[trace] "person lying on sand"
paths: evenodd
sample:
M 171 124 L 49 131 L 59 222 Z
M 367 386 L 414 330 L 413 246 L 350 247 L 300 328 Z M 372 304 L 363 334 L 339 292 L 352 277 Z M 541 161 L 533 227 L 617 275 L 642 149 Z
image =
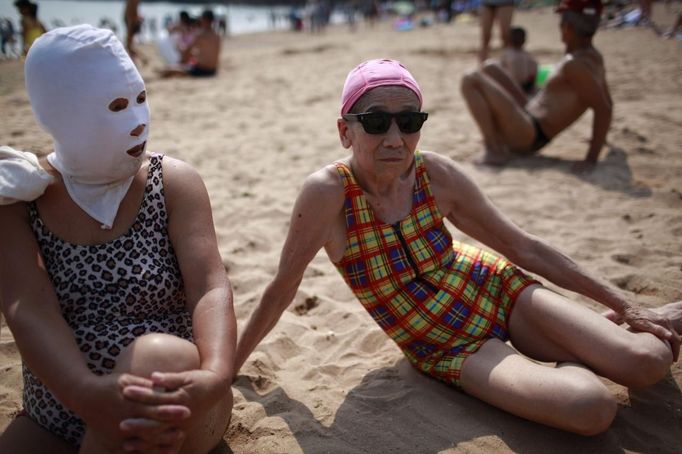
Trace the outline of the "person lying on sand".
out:
M 336 122 L 341 144 L 352 153 L 308 176 L 296 201 L 277 271 L 239 337 L 234 370 L 238 371 L 292 301 L 309 263 L 323 247 L 351 290 L 382 329 L 391 337 L 416 369 L 520 417 L 587 436 L 605 431 L 616 416 L 617 403 L 598 376 L 603 376 L 627 386 L 642 387 L 654 384 L 665 376 L 679 352 L 682 302 L 669 304 L 655 311 L 636 306 L 619 292 L 540 239 L 523 231 L 499 211 L 457 163 L 439 154 L 419 150 L 420 129 L 427 119 L 419 86 L 407 69 L 395 60 L 369 60 L 350 71 L 343 90 L 341 116 Z M 631 330 L 625 329 L 607 318 L 548 289 L 521 268 L 540 275 L 558 286 L 594 299 L 620 315 Z M 444 224 L 445 218 L 468 235 L 489 247 L 494 253 L 455 241 Z M 533 360 L 558 363 L 557 367 L 542 366 Z
M 236 333 L 231 288 L 217 248 L 208 195 L 196 170 L 172 157 L 146 153 L 150 117 L 144 82 L 124 47 L 111 31 L 82 25 L 55 29 L 38 38 L 27 55 L 25 69 L 27 93 L 37 121 L 53 138 L 55 151 L 40 162 L 31 154 L 0 146 L 0 182 L 0 203 L 0 300 L 3 313 L 21 354 L 24 374 L 23 410 L 0 436 L 0 452 L 5 453 L 85 453 L 156 452 L 206 453 L 220 442 L 228 424 L 232 406 L 231 382 Z
M 611 122 L 613 105 L 606 80 L 602 55 L 592 46 L 592 39 L 598 27 L 602 8 L 601 0 L 562 0 L 556 10 L 561 14 L 560 28 L 562 40 L 566 47 L 566 54 L 541 90 L 531 98 L 527 97 L 507 73 L 497 63 L 487 63 L 480 69 L 465 75 L 461 82 L 461 91 L 469 109 L 481 132 L 484 144 L 484 151 L 479 161 L 484 164 L 503 165 L 514 155 L 521 156 L 534 154 L 544 147 L 557 135 L 575 121 L 589 108 L 593 111 L 592 135 L 585 159 L 574 164 L 574 170 L 580 172 L 590 169 L 595 165 L 605 141 Z

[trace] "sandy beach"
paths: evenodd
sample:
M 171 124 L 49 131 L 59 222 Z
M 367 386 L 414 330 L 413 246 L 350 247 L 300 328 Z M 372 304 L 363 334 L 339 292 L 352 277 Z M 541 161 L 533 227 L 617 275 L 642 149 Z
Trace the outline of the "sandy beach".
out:
M 633 302 L 652 308 L 682 297 L 682 42 L 659 38 L 651 30 L 639 28 L 599 30 L 594 43 L 604 56 L 615 109 L 612 126 L 597 170 L 581 177 L 570 172 L 571 163 L 584 157 L 591 132 L 591 114 L 587 114 L 535 157 L 521 159 L 500 170 L 475 166 L 471 160 L 481 149 L 480 135 L 458 90 L 462 75 L 475 66 L 479 31 L 476 21 L 462 20 L 404 32 L 392 31 L 389 21 L 351 33 L 339 25 L 318 36 L 280 31 L 225 39 L 219 75 L 208 79 L 159 79 L 153 69 L 161 64 L 158 57 L 142 69 L 153 113 L 148 150 L 178 157 L 194 165 L 203 177 L 210 195 L 221 255 L 234 287 L 237 318 L 242 328 L 276 269 L 293 202 L 306 175 L 348 153 L 340 146 L 336 129 L 341 89 L 347 72 L 363 59 L 385 57 L 401 60 L 417 78 L 424 93 L 424 108 L 430 115 L 421 135 L 420 149 L 438 152 L 459 161 L 501 210 L 524 229 L 547 240 L 594 273 L 622 289 Z M 682 365 L 675 363 L 668 378 L 647 390 L 635 391 L 607 382 L 619 399 L 618 415 L 610 431 L 595 437 L 579 437 L 514 417 L 413 371 L 398 349 L 357 302 L 323 251 L 310 264 L 293 304 L 247 362 L 234 386 L 235 404 L 224 451 L 236 453 L 447 453 L 510 452 L 537 453 L 679 453 L 682 445 Z M 35 124 L 24 87 L 21 61 L 0 62 L 0 144 L 45 155 L 51 151 L 51 139 Z M 11 334 L 3 322 L 0 343 L 0 430 L 4 429 L 21 408 L 21 360 Z M 528 30 L 528 49 L 543 65 L 558 61 L 563 53 L 556 17 L 549 8 L 515 14 L 515 22 Z M 654 19 L 668 26 L 682 7 L 679 2 L 669 7 L 657 3 Z M 601 306 L 578 295 L 568 296 L 599 311 Z M 471 241 L 454 229 L 456 239 Z

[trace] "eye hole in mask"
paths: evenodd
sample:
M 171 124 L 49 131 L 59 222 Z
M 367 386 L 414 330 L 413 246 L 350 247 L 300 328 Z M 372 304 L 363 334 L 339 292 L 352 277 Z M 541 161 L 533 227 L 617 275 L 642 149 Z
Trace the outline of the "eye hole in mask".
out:
M 128 100 L 124 98 L 116 98 L 116 99 L 112 101 L 109 105 L 109 109 L 113 112 L 119 112 L 127 108 L 128 104 Z
M 119 112 L 125 110 L 128 106 L 128 100 L 125 98 L 117 98 L 109 104 L 109 109 L 113 112 Z M 146 91 L 143 91 L 137 96 L 136 101 L 139 105 L 146 101 Z

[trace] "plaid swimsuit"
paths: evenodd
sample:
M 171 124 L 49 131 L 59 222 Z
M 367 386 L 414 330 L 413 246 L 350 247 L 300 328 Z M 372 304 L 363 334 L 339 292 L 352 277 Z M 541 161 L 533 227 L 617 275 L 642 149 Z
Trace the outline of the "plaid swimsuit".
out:
M 515 300 L 522 290 L 537 282 L 505 259 L 477 248 L 454 241 L 446 228 L 432 193 L 422 156 L 417 150 L 415 154 L 416 178 L 411 212 L 404 220 L 391 225 L 376 218 L 352 172 L 345 164 L 337 162 L 336 167 L 343 181 L 345 197 L 344 207 L 347 233 L 347 245 L 341 261 L 335 264 L 349 286 L 368 312 L 384 331 L 396 342 L 412 365 L 419 370 L 440 380 L 458 386 L 463 362 L 490 338 L 508 339 L 508 319 Z

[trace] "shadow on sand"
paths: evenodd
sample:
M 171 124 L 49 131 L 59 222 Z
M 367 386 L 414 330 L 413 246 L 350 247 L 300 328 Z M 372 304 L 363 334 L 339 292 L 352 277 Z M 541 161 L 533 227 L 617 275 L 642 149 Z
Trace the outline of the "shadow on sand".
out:
M 584 181 L 607 191 L 621 192 L 635 198 L 644 198 L 652 196 L 652 189 L 639 182 L 635 181 L 628 162 L 626 151 L 616 146 L 610 145 L 606 155 L 592 171 L 584 174 L 575 174 L 572 170 L 572 165 L 577 161 L 542 155 L 537 155 L 516 158 L 512 160 L 504 167 L 493 171 L 503 171 L 505 167 L 511 168 L 520 168 L 532 171 L 550 169 L 558 170 L 574 176 Z
M 629 451 L 652 453 L 666 452 L 666 445 L 656 446 L 655 441 L 659 436 L 646 432 L 647 428 L 660 426 L 669 447 L 670 431 L 678 432 L 682 407 L 682 394 L 677 384 L 671 376 L 645 391 L 631 395 L 631 406 L 620 406 L 618 415 L 611 429 L 605 433 L 594 437 L 583 437 L 543 426 L 508 414 L 417 372 L 403 359 L 394 366 L 374 371 L 366 375 L 361 383 L 349 392 L 329 427 L 320 424 L 305 404 L 291 398 L 279 387 L 264 395 L 258 395 L 248 377 L 241 376 L 235 385 L 248 401 L 259 402 L 268 416 L 279 416 L 285 420 L 304 453 L 365 453 L 369 447 L 374 454 L 389 453 L 436 453 L 453 447 L 466 452 L 494 452 L 508 449 L 515 452 L 534 453 L 621 453 Z

